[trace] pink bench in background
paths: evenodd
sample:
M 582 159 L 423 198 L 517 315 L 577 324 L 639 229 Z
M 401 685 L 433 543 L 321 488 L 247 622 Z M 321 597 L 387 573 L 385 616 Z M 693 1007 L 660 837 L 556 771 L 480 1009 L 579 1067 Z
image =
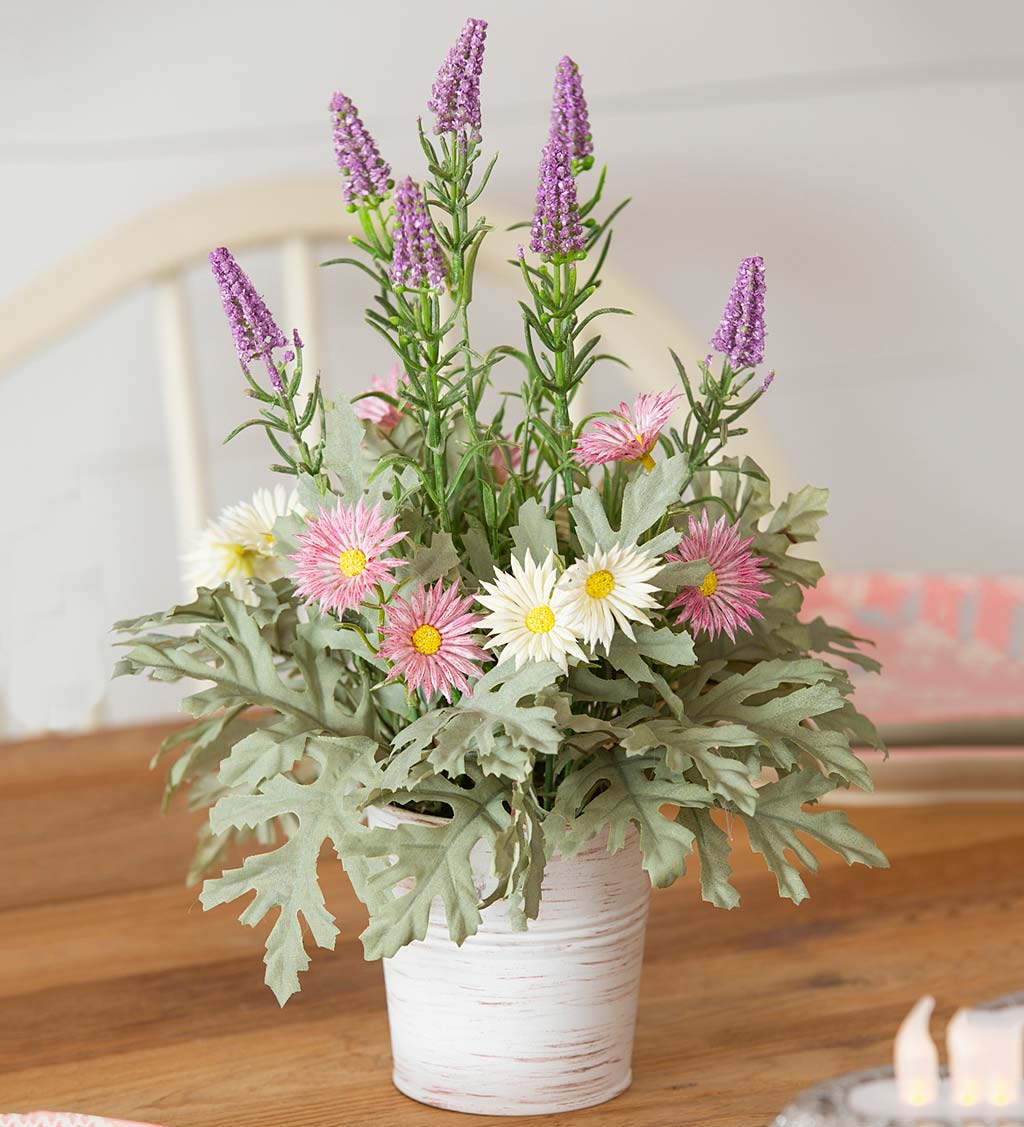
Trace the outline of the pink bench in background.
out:
M 819 615 L 858 636 L 872 639 L 877 646 L 869 652 L 883 664 L 882 676 L 852 668 L 858 707 L 877 723 L 893 752 L 884 763 L 869 754 L 882 801 L 1024 801 L 1024 579 L 1008 576 L 902 573 L 837 573 L 808 593 L 802 617 L 807 621 Z M 840 796 L 843 802 L 862 800 L 852 791 Z
M 858 706 L 882 726 L 931 725 L 943 722 L 1024 718 L 1024 579 L 1006 576 L 948 575 L 884 573 L 839 573 L 822 582 L 819 588 L 808 593 L 803 618 L 819 615 L 857 635 L 871 639 L 877 644 L 873 654 L 884 664 L 882 677 L 853 669 Z

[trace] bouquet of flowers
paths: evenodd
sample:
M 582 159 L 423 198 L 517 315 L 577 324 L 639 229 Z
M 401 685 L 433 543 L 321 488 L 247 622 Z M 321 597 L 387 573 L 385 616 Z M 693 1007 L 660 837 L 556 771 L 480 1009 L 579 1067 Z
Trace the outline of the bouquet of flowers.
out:
M 168 797 L 187 786 L 192 805 L 210 808 L 189 876 L 216 869 L 237 844 L 251 847 L 244 863 L 204 882 L 204 908 L 253 895 L 241 918 L 248 925 L 279 909 L 266 943 L 266 980 L 283 1004 L 308 965 L 301 920 L 318 946 L 333 948 L 336 929 L 317 880 L 317 858 L 330 842 L 370 915 L 362 938 L 367 958 L 389 957 L 426 932 L 431 905 L 439 901 L 456 944 L 477 931 L 483 907 L 504 900 L 514 926 L 525 930 L 540 911 L 544 866 L 601 835 L 614 852 L 635 826 L 646 871 L 656 888 L 674 883 L 697 851 L 703 899 L 726 909 L 738 904 L 728 860 L 737 823 L 776 877 L 780 894 L 798 902 L 808 894 L 795 862 L 816 869 L 805 836 L 860 864 L 886 865 L 884 855 L 837 810 L 806 810 L 837 787 L 871 788 L 871 778 L 850 743 L 880 747 L 873 725 L 856 711 L 841 660 L 876 669 L 856 638 L 820 620 L 801 621 L 802 592 L 821 578 L 820 564 L 793 551 L 815 539 L 828 494 L 809 486 L 774 505 L 765 474 L 752 459 L 725 453 L 774 377 L 759 374 L 765 343 L 765 267 L 759 256 L 743 260 L 707 356 L 688 370 L 673 352 L 667 366 L 678 389 L 645 392 L 613 409 L 577 418 L 573 400 L 593 366 L 618 362 L 600 349 L 599 320 L 626 312 L 596 304 L 617 207 L 604 211 L 605 168 L 598 173 L 579 69 L 570 58 L 560 60 L 529 238 L 508 265 L 522 284 L 522 341 L 482 349 L 469 332 L 476 256 L 491 227 L 474 211 L 495 161 L 483 162 L 480 82 L 487 25 L 471 18 L 439 71 L 429 103 L 434 133 L 418 128 L 426 174 L 396 181 L 349 97 L 337 93 L 329 106 L 345 202 L 360 224 L 359 257 L 334 260 L 361 269 L 374 296 L 365 318 L 393 352 L 394 369 L 353 400 L 328 397 L 318 375 L 304 372 L 300 333 L 287 337 L 227 248 L 209 256 L 255 414 L 232 432 L 262 428 L 292 489 L 263 490 L 213 521 L 193 555 L 194 601 L 118 625 L 129 647 L 117 671 L 206 685 L 183 703 L 193 722 L 166 740 Z M 387 805 L 436 817 L 394 826 L 367 824 L 367 811 Z M 482 842 L 493 860 L 490 887 L 479 889 L 469 859 Z

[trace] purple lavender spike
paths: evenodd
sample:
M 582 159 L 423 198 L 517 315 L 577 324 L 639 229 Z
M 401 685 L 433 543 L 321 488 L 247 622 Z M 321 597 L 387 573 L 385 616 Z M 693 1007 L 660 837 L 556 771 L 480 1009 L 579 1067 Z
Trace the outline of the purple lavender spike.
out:
M 762 380 L 760 384 L 760 390 L 762 393 L 767 391 L 775 379 L 776 372 L 773 368 Z
M 445 261 L 436 237 L 420 188 L 410 177 L 406 177 L 395 189 L 394 198 L 395 219 L 393 233 L 393 256 L 391 270 L 391 278 L 394 284 L 414 288 L 427 287 L 437 290 L 444 289 L 447 276 Z
M 762 256 L 755 256 L 742 260 L 719 326 L 710 343 L 717 351 L 726 355 L 733 370 L 755 366 L 763 360 L 765 333 L 765 270 Z
M 334 146 L 338 166 L 344 177 L 343 193 L 347 204 L 354 206 L 371 205 L 386 197 L 389 189 L 390 167 L 381 157 L 374 139 L 365 128 L 351 99 L 341 93 L 335 93 L 329 107 L 332 115 Z
M 245 365 L 258 356 L 270 357 L 273 349 L 287 345 L 286 339 L 276 324 L 268 308 L 248 277 L 238 264 L 227 248 L 221 247 L 210 253 L 209 260 L 213 274 L 220 290 L 223 308 L 230 326 L 239 360 Z
M 450 50 L 435 79 L 428 107 L 435 115 L 434 133 L 441 134 L 468 129 L 471 140 L 480 141 L 481 123 L 480 86 L 487 25 L 486 20 L 469 18 L 466 22 L 457 40 Z
M 580 166 L 592 163 L 593 141 L 590 131 L 587 103 L 584 96 L 580 71 L 576 63 L 569 56 L 565 56 L 557 63 L 551 119 L 551 137 L 560 139 L 568 151 L 571 159 Z
M 563 261 L 581 257 L 585 254 L 585 238 L 579 215 L 575 180 L 572 174 L 570 156 L 563 142 L 558 137 L 552 137 L 544 148 L 540 164 L 536 208 L 531 231 L 531 249 L 547 260 Z
M 301 350 L 303 347 L 303 343 L 297 329 L 293 329 L 293 343 L 296 350 Z

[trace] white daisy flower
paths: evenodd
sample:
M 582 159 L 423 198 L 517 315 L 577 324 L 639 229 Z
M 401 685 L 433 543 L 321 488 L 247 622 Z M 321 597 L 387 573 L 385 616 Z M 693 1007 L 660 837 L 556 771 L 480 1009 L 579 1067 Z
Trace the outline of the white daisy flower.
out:
M 305 515 L 306 511 L 298 502 L 296 490 L 289 492 L 279 484 L 272 489 L 258 489 L 251 500 L 227 507 L 201 532 L 194 549 L 185 557 L 187 582 L 194 588 L 205 587 L 213 589 L 226 582 L 236 597 L 253 606 L 258 600 L 248 581 L 254 577 L 270 582 L 287 574 L 287 560 L 274 554 L 274 524 L 281 517 L 293 512 Z
M 481 584 L 486 592 L 476 598 L 489 612 L 480 624 L 493 635 L 488 643 L 489 648 L 503 649 L 502 658 L 514 657 L 517 670 L 528 661 L 553 661 L 567 673 L 569 657 L 584 661 L 587 657 L 577 642 L 578 632 L 566 614 L 563 601 L 556 590 L 557 576 L 554 558 L 550 555 L 542 565 L 537 565 L 528 551 L 521 565 L 514 557 L 511 562 L 511 573 L 496 571 L 494 582 Z
M 635 638 L 631 623 L 652 624 L 645 611 L 658 606 L 653 594 L 657 589 L 650 581 L 664 565 L 660 559 L 652 557 L 637 547 L 615 546 L 606 551 L 598 549 L 566 570 L 558 584 L 558 592 L 564 600 L 565 610 L 585 642 L 592 646 L 602 643 L 606 648 L 610 645 L 616 626 L 631 639 Z
M 256 546 L 268 554 L 273 552 L 274 539 L 273 528 L 278 519 L 293 512 L 303 516 L 307 515 L 305 508 L 299 504 L 296 490 L 287 491 L 283 485 L 278 484 L 272 489 L 261 488 L 254 493 L 251 501 L 238 503 L 223 510 L 217 519 L 233 539 L 239 542 Z

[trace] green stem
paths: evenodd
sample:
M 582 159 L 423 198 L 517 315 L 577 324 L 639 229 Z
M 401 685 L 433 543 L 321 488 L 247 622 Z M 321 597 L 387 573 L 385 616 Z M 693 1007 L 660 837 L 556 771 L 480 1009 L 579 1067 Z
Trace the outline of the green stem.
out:
M 428 395 L 426 438 L 427 446 L 430 451 L 437 503 L 438 518 L 443 531 L 452 531 L 448 509 L 446 472 L 440 399 L 439 367 L 440 345 L 436 333 L 439 317 L 438 298 L 424 290 L 420 295 L 420 325 L 426 362 L 426 388 Z
M 347 629 L 357 634 L 367 647 L 373 655 L 378 653 L 378 649 L 374 646 L 365 633 L 359 626 L 350 622 L 344 621 L 340 624 L 342 629 Z
M 489 518 L 488 493 L 493 498 L 494 486 L 488 452 L 481 443 L 478 419 L 480 405 L 474 373 L 468 318 L 468 307 L 472 280 L 467 274 L 467 247 L 463 244 L 470 229 L 468 206 L 468 185 L 472 167 L 471 151 L 463 150 L 453 134 L 445 169 L 449 192 L 449 212 L 452 224 L 452 288 L 457 306 L 456 313 L 463 367 L 462 381 L 465 394 L 465 414 L 471 438 L 476 452 L 474 456 L 476 486 L 481 516 L 484 522 L 492 551 L 498 552 L 498 530 Z
M 551 755 L 546 755 L 544 768 L 545 772 L 544 790 L 542 798 L 544 809 L 549 811 L 552 809 L 555 792 L 555 758 Z
M 326 495 L 330 487 L 328 476 L 318 471 L 320 458 L 315 458 L 309 446 L 304 439 L 294 407 L 293 397 L 283 391 L 278 393 L 278 399 L 285 412 L 289 433 L 294 441 L 299 457 L 299 463 L 314 481 L 322 497 Z
M 560 447 L 559 453 L 565 501 L 568 507 L 573 495 L 573 475 L 568 463 L 573 435 L 569 406 L 568 385 L 572 375 L 573 361 L 573 345 L 571 333 L 566 334 L 566 328 L 570 327 L 570 319 L 555 315 L 552 328 L 556 347 L 554 353 L 554 424 Z M 554 264 L 552 275 L 552 300 L 556 309 L 563 309 L 571 304 L 575 294 L 575 270 L 567 263 Z

